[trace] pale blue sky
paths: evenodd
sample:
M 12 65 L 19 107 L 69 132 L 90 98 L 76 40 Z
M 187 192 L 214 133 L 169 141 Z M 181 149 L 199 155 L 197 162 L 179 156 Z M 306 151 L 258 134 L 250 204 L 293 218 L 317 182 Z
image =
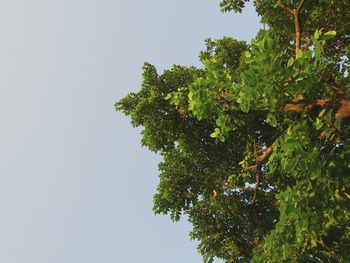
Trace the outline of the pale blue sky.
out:
M 174 64 L 199 65 L 197 57 L 200 50 L 204 48 L 204 38 L 209 37 L 217 38 L 226 35 L 250 41 L 258 29 L 258 18 L 251 7 L 243 15 L 221 14 L 215 0 L 135 0 L 131 1 L 109 0 L 0 0 L 0 178 L 0 262 L 11 263 L 175 263 L 182 262 L 201 263 L 201 257 L 196 251 L 196 243 L 187 238 L 191 227 L 185 222 L 173 224 L 167 216 L 154 216 L 152 212 L 152 196 L 158 181 L 157 166 L 160 158 L 139 146 L 139 130 L 132 129 L 127 118 L 113 111 L 113 103 L 129 92 L 137 90 L 140 84 L 141 68 L 144 61 L 155 64 L 160 71 Z

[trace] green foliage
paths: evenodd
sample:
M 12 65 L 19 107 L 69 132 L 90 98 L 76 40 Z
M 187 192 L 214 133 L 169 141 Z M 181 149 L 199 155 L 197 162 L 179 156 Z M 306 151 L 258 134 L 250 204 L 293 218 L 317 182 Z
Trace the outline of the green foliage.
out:
M 346 0 L 333 1 L 329 0 L 306 1 L 300 12 L 302 25 L 301 48 L 294 52 L 295 37 L 293 17 L 285 9 L 296 8 L 301 1 L 289 1 L 255 0 L 253 4 L 270 30 L 261 30 L 253 41 L 249 44 L 226 37 L 218 40 L 206 39 L 207 48 L 199 54 L 204 69 L 176 66 L 159 74 L 154 67 L 146 62 L 143 68 L 143 81 L 139 92 L 130 94 L 116 104 L 116 109 L 129 116 L 133 125 L 142 127 L 142 144 L 163 157 L 163 162 L 159 165 L 160 181 L 154 199 L 154 213 L 167 214 L 176 222 L 185 214 L 193 225 L 190 237 L 199 241 L 199 250 L 206 262 L 212 262 L 216 257 L 228 262 L 350 262 L 350 125 L 347 102 L 350 106 L 349 56 L 350 52 L 350 3 Z M 223 11 L 241 11 L 246 1 L 225 0 L 220 3 Z
M 221 10 L 224 12 L 232 11 L 232 10 L 236 12 L 241 12 L 245 5 L 245 1 L 246 2 L 250 0 L 223 0 L 220 4 Z

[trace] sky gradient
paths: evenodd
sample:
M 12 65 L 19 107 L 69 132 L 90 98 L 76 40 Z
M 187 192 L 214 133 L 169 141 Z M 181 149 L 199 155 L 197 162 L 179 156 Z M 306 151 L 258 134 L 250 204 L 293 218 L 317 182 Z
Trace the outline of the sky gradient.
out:
M 174 64 L 199 66 L 198 53 L 204 46 L 204 37 L 220 38 L 226 35 L 245 40 L 253 38 L 259 27 L 259 20 L 251 6 L 241 15 L 219 13 L 218 1 L 208 0 L 132 0 L 2 0 L 0 4 L 0 122 L 0 262 L 9 263 L 173 263 L 183 262 L 200 263 L 202 258 L 196 251 L 196 242 L 190 241 L 188 235 L 191 227 L 187 222 L 173 223 L 165 216 L 154 216 L 152 210 L 152 198 L 158 181 L 157 168 L 160 158 L 140 146 L 139 130 L 131 127 L 127 118 L 113 110 L 113 104 L 131 91 L 136 91 L 140 85 L 142 63 L 147 61 L 157 66 L 160 72 Z

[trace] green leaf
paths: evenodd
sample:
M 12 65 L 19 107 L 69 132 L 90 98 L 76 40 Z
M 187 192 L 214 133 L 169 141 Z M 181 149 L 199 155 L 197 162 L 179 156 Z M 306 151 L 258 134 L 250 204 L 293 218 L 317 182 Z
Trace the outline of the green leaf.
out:
M 241 91 L 239 94 L 239 99 L 238 97 L 237 101 L 239 104 L 241 110 L 246 113 L 249 112 L 250 106 L 250 99 L 248 94 L 244 92 Z
M 324 36 L 326 39 L 330 39 L 335 37 L 337 33 L 336 31 L 332 30 L 333 31 L 329 31 L 324 34 Z
M 294 63 L 295 60 L 294 57 L 292 57 L 288 60 L 287 67 L 291 67 Z
M 269 113 L 267 116 L 267 120 L 269 124 L 273 127 L 277 127 L 277 120 L 274 114 Z
M 288 164 L 288 159 L 284 158 L 281 160 L 281 166 L 283 170 L 286 170 L 286 168 Z
M 221 133 L 218 137 L 221 142 L 225 142 L 225 138 Z
M 314 34 L 314 37 L 317 41 L 319 39 L 320 35 L 320 31 L 317 29 Z
M 341 124 L 342 120 L 341 119 L 337 119 L 334 123 L 333 125 L 334 127 L 335 128 L 339 130 L 341 128 Z
M 240 106 L 241 110 L 245 113 L 248 113 L 250 108 L 250 101 L 245 101 L 245 102 L 240 104 Z
M 317 243 L 316 240 L 312 239 L 311 242 L 311 247 L 317 247 Z
M 317 178 L 317 174 L 313 173 L 311 173 L 310 178 L 311 180 L 315 180 Z
M 303 56 L 303 51 L 300 49 L 298 49 L 296 53 L 296 57 L 298 58 L 302 58 Z
M 336 167 L 336 165 L 334 161 L 330 161 L 328 166 L 331 168 L 334 167 Z
M 166 94 L 168 95 L 163 98 L 166 100 L 168 100 L 172 98 L 172 94 L 170 93 L 168 94 Z
M 220 116 L 220 117 L 216 119 L 216 125 L 220 127 L 225 127 L 226 121 L 226 117 L 224 116 Z
M 228 100 L 228 101 L 232 101 L 235 100 L 236 97 L 233 95 L 229 95 L 224 98 Z
M 325 121 L 328 123 L 330 123 L 332 119 L 332 109 L 330 109 L 330 111 L 329 109 L 324 117 Z
M 193 96 L 194 94 L 190 89 L 190 92 L 188 94 L 189 101 L 192 101 L 193 100 Z
M 218 136 L 221 132 L 222 131 L 218 128 L 215 128 L 214 132 L 210 134 L 210 137 L 213 138 L 217 138 Z
M 326 109 L 322 109 L 319 114 L 318 117 L 321 118 L 323 116 L 326 111 Z
M 323 51 L 321 46 L 316 46 L 315 50 L 314 51 L 315 56 L 316 58 L 320 58 L 322 55 Z
M 326 140 L 328 140 L 333 133 L 333 130 L 327 127 L 325 130 L 326 134 Z
M 269 43 L 268 39 L 269 40 L 266 36 L 263 40 L 263 47 L 267 52 L 269 49 L 269 44 L 268 41 Z
M 324 124 L 323 123 L 321 119 L 320 118 L 316 118 L 316 123 L 315 127 L 316 125 L 316 130 L 318 130 L 322 128 Z
M 247 58 L 251 58 L 252 56 L 252 55 L 249 51 L 245 51 L 245 57 Z

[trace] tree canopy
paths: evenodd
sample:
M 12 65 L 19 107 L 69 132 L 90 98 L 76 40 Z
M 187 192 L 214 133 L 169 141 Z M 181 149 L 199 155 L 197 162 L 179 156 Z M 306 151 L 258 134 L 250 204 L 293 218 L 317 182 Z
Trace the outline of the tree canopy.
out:
M 143 69 L 143 80 L 139 92 L 130 94 L 115 104 L 116 109 L 131 117 L 132 126 L 142 126 L 142 144 L 163 157 L 163 161 L 159 164 L 160 181 L 154 196 L 154 212 L 158 214 L 169 214 L 172 220 L 177 221 L 183 215 L 187 215 L 193 227 L 190 237 L 199 241 L 199 250 L 206 262 L 212 262 L 215 257 L 230 262 L 350 262 L 350 76 L 350 0 L 253 0 L 255 7 L 267 29 L 260 31 L 250 44 L 227 37 L 218 40 L 206 39 L 206 49 L 199 54 L 203 68 L 176 65 L 160 74 L 152 64 L 145 63 Z M 241 12 L 247 0 L 222 0 L 220 6 L 222 11 Z

